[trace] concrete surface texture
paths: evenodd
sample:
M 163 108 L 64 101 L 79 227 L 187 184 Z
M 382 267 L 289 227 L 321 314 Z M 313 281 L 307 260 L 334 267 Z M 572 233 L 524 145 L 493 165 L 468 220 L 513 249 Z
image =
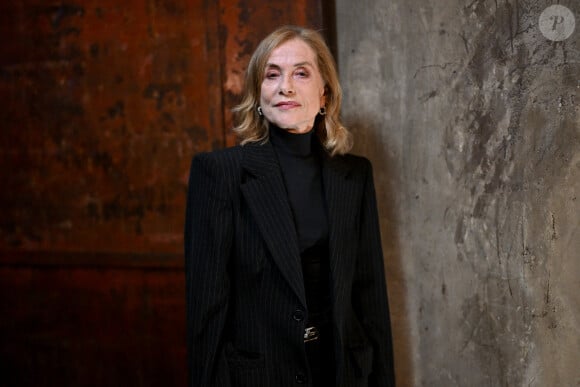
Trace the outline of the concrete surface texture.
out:
M 367 155 L 374 164 L 395 337 L 397 378 L 400 385 L 431 386 L 580 386 L 580 141 L 580 5 L 579 1 L 471 0 L 360 0 L 356 2 L 337 0 L 338 64 L 345 95 L 342 115 L 356 137 L 355 153 Z

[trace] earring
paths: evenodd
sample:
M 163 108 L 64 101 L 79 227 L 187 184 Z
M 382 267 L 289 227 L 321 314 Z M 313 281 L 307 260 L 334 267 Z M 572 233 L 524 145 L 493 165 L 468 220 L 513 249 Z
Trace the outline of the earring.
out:
M 326 109 L 324 106 L 320 108 L 319 114 L 323 116 L 326 115 Z
M 259 116 L 263 116 L 263 114 L 261 106 L 259 106 L 257 107 L 257 111 L 259 115 Z

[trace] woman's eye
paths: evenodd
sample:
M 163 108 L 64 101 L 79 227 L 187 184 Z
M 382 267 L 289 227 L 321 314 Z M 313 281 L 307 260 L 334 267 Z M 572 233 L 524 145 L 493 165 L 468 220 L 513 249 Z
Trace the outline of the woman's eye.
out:
M 276 78 L 279 74 L 280 73 L 274 72 L 269 72 L 267 73 L 266 74 L 266 78 L 271 79 L 272 79 Z
M 306 71 L 300 70 L 302 71 L 297 71 L 296 74 L 298 77 L 305 78 L 309 76 L 309 73 Z

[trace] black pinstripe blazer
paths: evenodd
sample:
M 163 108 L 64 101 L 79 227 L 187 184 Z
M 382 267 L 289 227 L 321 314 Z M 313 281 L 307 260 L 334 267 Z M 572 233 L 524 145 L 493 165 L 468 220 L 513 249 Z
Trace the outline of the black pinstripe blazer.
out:
M 274 387 L 293 386 L 304 379 L 308 385 L 308 369 L 303 337 L 308 311 L 306 304 L 297 236 L 282 174 L 274 151 L 270 143 L 239 146 L 215 152 L 200 154 L 193 158 L 189 183 L 185 233 L 185 245 L 189 386 L 221 386 Z M 391 333 L 378 220 L 371 165 L 367 159 L 351 155 L 325 157 L 323 161 L 323 183 L 329 216 L 329 247 L 332 289 L 337 386 L 371 386 L 384 387 L 394 385 Z

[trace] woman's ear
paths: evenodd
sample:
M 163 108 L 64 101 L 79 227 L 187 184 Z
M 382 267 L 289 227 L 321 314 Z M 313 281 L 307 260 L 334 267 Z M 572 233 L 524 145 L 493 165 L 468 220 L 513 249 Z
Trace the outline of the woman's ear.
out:
M 323 92 L 320 98 L 320 106 L 321 108 L 326 106 L 326 99 L 327 91 L 327 87 L 325 86 L 323 90 Z

